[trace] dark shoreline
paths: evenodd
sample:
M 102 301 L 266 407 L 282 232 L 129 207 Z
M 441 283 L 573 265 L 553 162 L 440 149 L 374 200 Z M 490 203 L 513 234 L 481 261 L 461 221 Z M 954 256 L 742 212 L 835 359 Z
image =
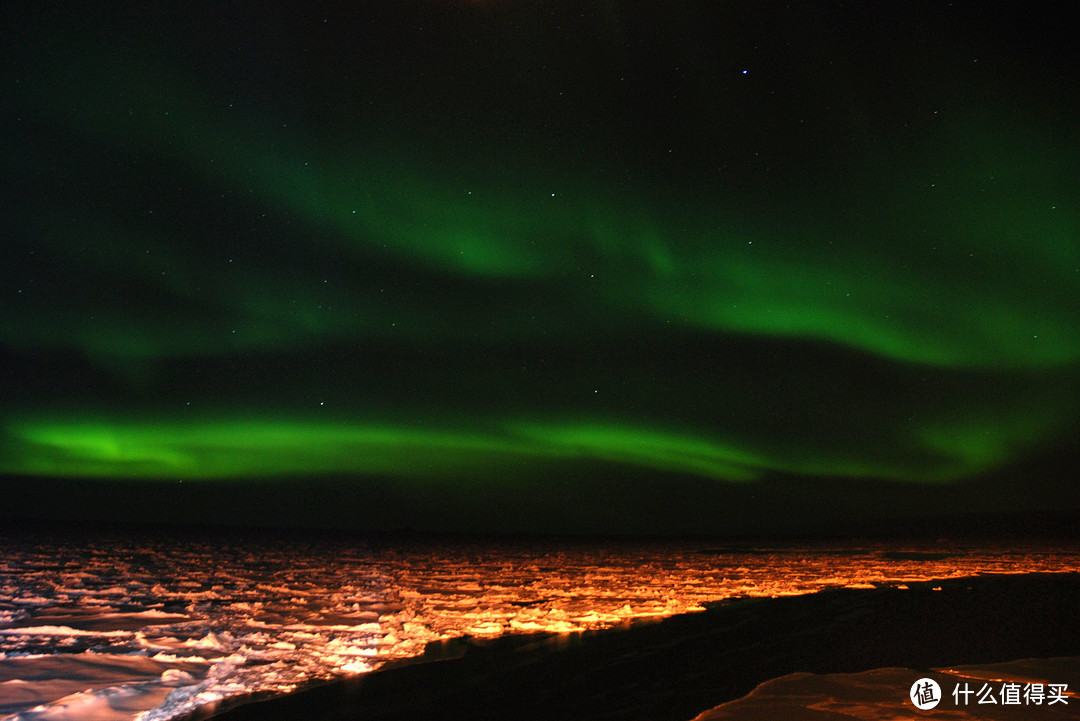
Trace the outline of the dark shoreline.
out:
M 707 611 L 619 629 L 571 635 L 527 635 L 432 644 L 425 658 L 386 667 L 378 672 L 315 687 L 282 697 L 244 704 L 209 716 L 222 721 L 305 719 L 320 721 L 419 719 L 608 719 L 685 721 L 710 708 L 745 695 L 764 681 L 795 672 L 840 673 L 887 667 L 929 668 L 1030 658 L 1080 655 L 1080 573 L 992 575 L 908 584 L 911 588 L 836 589 L 805 596 L 737 600 L 713 605 Z

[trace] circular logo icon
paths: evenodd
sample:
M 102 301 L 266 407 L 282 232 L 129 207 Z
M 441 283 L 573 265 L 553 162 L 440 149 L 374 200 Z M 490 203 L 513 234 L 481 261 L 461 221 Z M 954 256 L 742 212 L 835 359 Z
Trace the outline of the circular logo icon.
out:
M 939 684 L 931 678 L 921 678 L 912 685 L 910 692 L 910 697 L 911 701 L 915 707 L 921 710 L 927 710 L 935 708 L 939 703 L 941 699 L 941 690 Z

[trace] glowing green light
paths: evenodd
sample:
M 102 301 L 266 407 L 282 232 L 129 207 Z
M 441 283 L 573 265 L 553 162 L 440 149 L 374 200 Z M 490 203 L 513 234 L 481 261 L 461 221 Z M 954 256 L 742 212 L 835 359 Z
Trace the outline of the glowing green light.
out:
M 989 425 L 919 428 L 909 442 L 919 447 L 905 461 L 843 447 L 811 449 L 772 441 L 768 446 L 749 440 L 710 440 L 695 432 L 607 423 L 513 422 L 488 431 L 285 420 L 222 420 L 199 423 L 24 421 L 10 426 L 1 473 L 55 476 L 154 479 L 216 479 L 321 474 L 374 474 L 414 478 L 464 475 L 474 477 L 496 474 L 509 483 L 519 473 L 535 473 L 552 464 L 599 462 L 727 481 L 749 481 L 771 470 L 824 476 L 871 476 L 908 480 L 945 480 L 961 477 L 1010 459 L 1018 445 L 1045 431 L 1029 423 L 1011 430 Z
M 419 476 L 435 474 L 457 467 L 475 467 L 506 454 L 527 454 L 531 450 L 526 446 L 473 433 L 346 424 L 285 421 L 220 422 L 194 423 L 95 423 L 47 422 L 23 424 L 12 429 L 20 450 L 19 459 L 8 459 L 3 472 L 64 476 L 101 476 L 127 478 L 225 478 L 330 473 L 380 473 Z
M 268 265 L 248 262 L 242 274 L 174 251 L 190 242 L 118 219 L 113 226 L 50 227 L 51 242 L 111 272 L 118 254 L 133 246 L 153 251 L 125 264 L 125 273 L 195 312 L 212 303 L 216 310 L 192 330 L 181 324 L 149 327 L 124 306 L 100 309 L 114 317 L 115 330 L 33 317 L 33 308 L 22 308 L 27 323 L 6 334 L 11 343 L 78 344 L 96 357 L 211 354 L 356 337 L 408 336 L 420 340 L 478 336 L 491 341 L 581 333 L 582 326 L 677 325 L 717 332 L 822 340 L 901 361 L 951 368 L 1015 369 L 1060 367 L 1080 360 L 1080 280 L 1074 272 L 1080 252 L 1073 188 L 1053 179 L 1080 161 L 1074 150 L 987 128 L 960 126 L 943 129 L 930 146 L 955 148 L 951 158 L 912 156 L 903 168 L 874 163 L 852 169 L 873 180 L 864 197 L 835 197 L 815 187 L 801 222 L 743 218 L 720 197 L 711 208 L 700 198 L 688 198 L 684 207 L 657 208 L 646 202 L 649 189 L 623 185 L 617 194 L 586 176 L 563 178 L 557 199 L 544 178 L 559 170 L 516 156 L 516 170 L 461 159 L 442 165 L 363 138 L 362 132 L 317 140 L 274 126 L 259 136 L 208 101 L 194 80 L 183 86 L 168 73 L 99 47 L 105 61 L 80 63 L 61 83 L 62 112 L 77 130 L 153 158 L 169 137 L 168 155 L 210 186 L 233 188 L 273 209 L 276 220 L 301 223 L 295 243 L 322 247 L 363 267 L 385 261 L 430 277 L 452 277 L 463 307 L 502 303 L 504 316 L 527 317 L 538 301 L 560 310 L 540 326 L 484 324 L 468 313 L 453 315 L 401 288 L 371 289 L 355 278 L 336 290 L 334 313 L 323 312 L 318 263 L 284 274 Z M 459 178 L 463 164 L 480 184 L 468 192 Z M 834 209 L 853 204 L 867 211 L 834 219 Z M 500 292 L 512 281 L 529 292 L 517 295 Z M 151 259 L 172 255 L 165 275 Z M 41 208 L 37 219 L 66 215 Z M 933 188 L 915 178 L 934 172 Z M 163 105 L 178 108 L 169 117 L 158 111 Z
M 15 246 L 0 271 L 27 293 L 0 292 L 0 344 L 19 355 L 12 368 L 55 357 L 58 377 L 73 369 L 97 374 L 78 411 L 34 412 L 36 397 L 5 387 L 18 402 L 0 412 L 0 473 L 40 475 L 218 479 L 327 473 L 435 477 L 546 472 L 547 468 L 606 464 L 741 483 L 772 472 L 947 481 L 1000 467 L 1075 423 L 1080 339 L 1080 208 L 1075 187 L 1078 148 L 1036 124 L 968 114 L 913 134 L 909 149 L 878 154 L 852 142 L 847 176 L 818 184 L 815 166 L 790 182 L 791 198 L 726 186 L 701 166 L 675 166 L 648 180 L 510 142 L 494 159 L 458 149 L 431 157 L 403 129 L 397 142 L 365 118 L 309 119 L 306 129 L 280 122 L 271 106 L 227 111 L 209 86 L 149 49 L 84 39 L 70 48 L 61 34 L 43 43 L 41 80 L 18 88 L 25 124 L 59 145 L 37 154 L 31 142 L 0 140 L 5 166 L 26 173 L 16 200 L 0 198 Z M 764 381 L 741 385 L 767 353 L 798 355 L 812 347 L 818 362 L 856 367 L 889 404 L 881 411 L 872 397 L 828 405 L 827 393 L 806 393 L 817 371 L 777 362 L 776 391 Z M 342 393 L 341 417 L 314 421 L 296 397 L 276 398 L 290 378 Z M 179 386 L 198 397 L 203 365 L 240 386 L 219 380 L 201 399 L 216 410 L 179 421 Z M 614 392 L 592 404 L 570 388 L 580 380 L 540 369 L 544 364 L 611 379 Z M 716 364 L 653 361 L 668 340 L 717 354 Z M 409 363 L 388 390 L 376 372 L 400 358 Z M 128 405 L 158 412 L 150 421 L 124 415 Z M 960 389 L 956 397 L 920 391 L 923 374 L 937 390 Z M 310 358 L 331 371 L 321 378 L 301 365 Z M 65 376 L 64 400 L 85 390 Z M 588 107 L 570 106 L 563 121 L 575 121 Z M 595 350 L 613 366 L 578 359 Z M 772 151 L 790 150 L 791 139 L 780 134 Z M 824 433 L 810 426 L 836 409 Z M 717 129 L 717 147 L 734 142 Z M 827 369 L 839 387 L 845 374 Z

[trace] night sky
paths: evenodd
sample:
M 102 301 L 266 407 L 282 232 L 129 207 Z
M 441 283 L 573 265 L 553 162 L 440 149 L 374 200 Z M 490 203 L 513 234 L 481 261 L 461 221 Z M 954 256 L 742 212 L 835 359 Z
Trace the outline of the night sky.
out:
M 1080 510 L 1080 56 L 1052 6 L 929 2 L 714 2 L 379 0 L 331 3 L 71 3 L 15 3 L 0 13 L 0 218 L 0 471 L 6 517 L 317 526 L 380 529 L 685 533 L 775 531 L 965 514 Z

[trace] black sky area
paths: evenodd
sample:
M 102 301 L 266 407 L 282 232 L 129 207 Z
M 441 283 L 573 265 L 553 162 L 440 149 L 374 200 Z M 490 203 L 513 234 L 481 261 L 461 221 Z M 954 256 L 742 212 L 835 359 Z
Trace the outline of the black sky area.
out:
M 1080 77 L 1077 45 L 1058 4 L 945 2 L 527 2 L 523 0 L 384 0 L 356 3 L 9 3 L 0 14 L 0 457 L 1 519 L 389 531 L 655 535 L 949 534 L 1062 536 L 1080 514 Z

